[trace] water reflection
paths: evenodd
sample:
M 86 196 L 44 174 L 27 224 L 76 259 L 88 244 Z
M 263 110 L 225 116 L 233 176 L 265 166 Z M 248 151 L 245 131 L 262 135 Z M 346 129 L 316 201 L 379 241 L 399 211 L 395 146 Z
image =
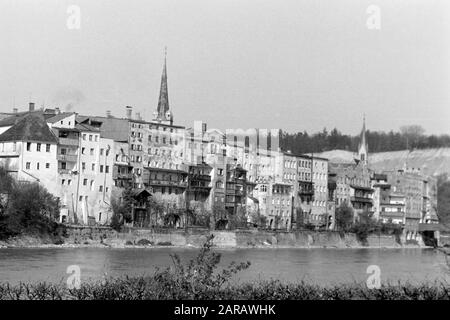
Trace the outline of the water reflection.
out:
M 350 281 L 365 282 L 368 276 L 366 272 L 368 265 L 378 265 L 381 269 L 381 282 L 391 282 L 404 281 L 417 282 L 441 280 L 448 281 L 449 277 L 444 256 L 435 250 L 421 249 L 231 249 L 219 251 L 223 254 L 222 265 L 227 265 L 233 261 L 251 261 L 251 267 L 237 276 L 234 281 L 247 281 L 272 278 L 284 281 L 308 281 L 321 284 L 341 283 Z M 20 281 L 47 281 L 58 282 L 67 280 L 66 268 L 70 265 L 78 265 L 81 269 L 82 281 L 98 280 L 105 276 L 142 275 L 152 275 L 157 267 L 164 267 L 173 264 L 169 254 L 177 254 L 185 261 L 194 257 L 198 251 L 194 249 L 171 248 L 127 249 L 77 248 L 79 249 L 0 249 L 0 281 L 16 283 Z

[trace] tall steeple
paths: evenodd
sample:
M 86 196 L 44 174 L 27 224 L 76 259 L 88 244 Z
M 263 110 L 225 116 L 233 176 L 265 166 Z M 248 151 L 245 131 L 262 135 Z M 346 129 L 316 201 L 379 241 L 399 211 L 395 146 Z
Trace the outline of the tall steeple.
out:
M 360 140 L 358 150 L 358 158 L 360 162 L 361 163 L 365 165 L 369 164 L 368 163 L 368 144 L 366 140 L 366 133 L 365 114 L 363 117 L 363 125 L 362 130 L 360 136 Z
M 157 111 L 155 115 L 157 121 L 170 121 L 171 124 L 172 122 L 172 115 L 170 111 L 169 110 L 168 87 L 167 82 L 167 69 L 166 64 L 167 48 L 165 48 L 165 53 L 163 70 L 161 78 L 160 93 L 158 102 Z

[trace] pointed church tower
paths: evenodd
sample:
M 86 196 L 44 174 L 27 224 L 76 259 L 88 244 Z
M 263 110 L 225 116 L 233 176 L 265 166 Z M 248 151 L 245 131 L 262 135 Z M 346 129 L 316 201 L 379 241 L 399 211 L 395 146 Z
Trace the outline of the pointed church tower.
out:
M 169 108 L 168 90 L 167 79 L 167 73 L 166 60 L 167 50 L 165 50 L 164 64 L 161 79 L 160 92 L 157 109 L 154 115 L 154 121 L 162 122 L 168 124 L 173 125 L 173 116 Z
M 359 163 L 361 163 L 366 166 L 368 163 L 368 152 L 369 152 L 368 148 L 368 144 L 366 140 L 366 134 L 365 115 L 363 118 L 363 127 L 360 136 L 360 140 L 358 148 L 358 157 Z

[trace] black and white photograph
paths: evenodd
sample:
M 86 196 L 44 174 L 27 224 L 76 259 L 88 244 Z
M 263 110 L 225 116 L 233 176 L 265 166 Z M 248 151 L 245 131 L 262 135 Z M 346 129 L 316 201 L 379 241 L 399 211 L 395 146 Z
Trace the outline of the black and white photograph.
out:
M 281 302 L 290 300 L 297 309 L 307 300 L 450 300 L 450 2 L 445 0 L 186 0 L 0 0 L 0 300 L 130 300 L 161 301 L 164 316 L 173 319 L 246 319 L 258 316 L 276 319 L 289 319 Z

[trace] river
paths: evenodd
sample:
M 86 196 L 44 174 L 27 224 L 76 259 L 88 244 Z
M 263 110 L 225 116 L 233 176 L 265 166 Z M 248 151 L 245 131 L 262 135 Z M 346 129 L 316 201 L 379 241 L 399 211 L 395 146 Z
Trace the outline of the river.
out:
M 216 250 L 223 254 L 221 265 L 225 266 L 232 261 L 248 261 L 252 263 L 249 269 L 238 274 L 234 281 L 247 281 L 272 278 L 284 281 L 298 281 L 303 280 L 323 285 L 327 285 L 353 281 L 365 282 L 368 277 L 367 268 L 372 264 L 380 267 L 382 282 L 408 281 L 414 283 L 430 281 L 450 281 L 450 274 L 444 254 L 432 249 L 403 248 L 405 249 L 234 249 Z M 164 267 L 171 264 L 170 254 L 177 254 L 185 261 L 195 256 L 199 249 L 179 248 L 118 249 L 104 248 L 73 248 L 25 249 L 9 248 L 0 250 L 0 282 L 11 282 L 9 283 L 46 281 L 63 283 L 68 276 L 66 272 L 69 265 L 76 265 L 80 267 L 82 281 L 98 280 L 105 276 L 142 275 L 152 275 L 156 267 Z

